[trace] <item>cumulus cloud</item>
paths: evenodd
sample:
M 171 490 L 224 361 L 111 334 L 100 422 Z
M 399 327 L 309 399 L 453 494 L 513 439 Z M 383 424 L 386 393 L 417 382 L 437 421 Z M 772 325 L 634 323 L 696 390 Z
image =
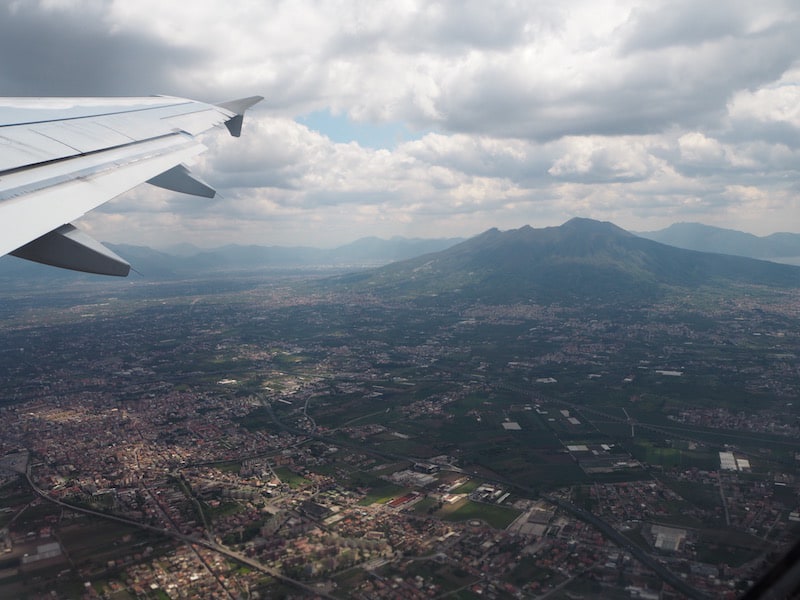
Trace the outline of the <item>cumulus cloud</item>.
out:
M 580 181 L 585 183 L 626 182 L 640 181 L 651 175 L 659 166 L 659 161 L 651 152 L 646 138 L 629 138 L 625 137 L 605 138 L 595 137 L 567 138 L 561 144 L 561 154 L 547 172 L 557 179 Z
M 105 239 L 156 244 L 179 236 L 195 243 L 344 243 L 362 235 L 470 235 L 494 226 L 553 225 L 577 215 L 611 220 L 631 229 L 654 229 L 677 220 L 696 220 L 763 233 L 796 221 L 800 128 L 800 9 L 788 0 L 698 2 L 687 0 L 573 0 L 562 2 L 407 0 L 402 2 L 264 1 L 165 3 L 159 0 L 33 0 L 0 6 L 0 82 L 6 95 L 136 95 L 166 93 L 216 101 L 260 93 L 267 99 L 246 116 L 243 137 L 231 140 L 222 130 L 205 136 L 209 151 L 195 162 L 194 171 L 220 191 L 213 201 L 181 197 L 145 185 L 85 218 L 86 226 Z M 303 116 L 320 110 L 357 123 L 399 125 L 415 138 L 377 149 L 352 141 L 336 141 L 303 123 Z

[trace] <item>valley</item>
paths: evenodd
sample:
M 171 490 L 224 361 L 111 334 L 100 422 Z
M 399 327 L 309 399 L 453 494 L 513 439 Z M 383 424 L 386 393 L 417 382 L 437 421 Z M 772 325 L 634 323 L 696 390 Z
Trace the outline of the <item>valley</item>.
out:
M 538 597 L 735 597 L 796 538 L 798 530 L 800 290 L 785 283 L 723 277 L 707 277 L 701 286 L 672 280 L 628 301 L 601 293 L 551 301 L 549 289 L 516 275 L 523 293 L 499 303 L 490 288 L 401 286 L 415 260 L 349 275 L 291 274 L 179 280 L 127 287 L 77 284 L 50 291 L 19 285 L 6 291 L 9 301 L 2 315 L 2 419 L 4 559 L 0 592 L 30 598 L 57 588 L 72 598 L 89 589 L 101 597 L 178 597 L 183 593 L 235 597 Z M 101 535 L 90 532 L 111 516 Z

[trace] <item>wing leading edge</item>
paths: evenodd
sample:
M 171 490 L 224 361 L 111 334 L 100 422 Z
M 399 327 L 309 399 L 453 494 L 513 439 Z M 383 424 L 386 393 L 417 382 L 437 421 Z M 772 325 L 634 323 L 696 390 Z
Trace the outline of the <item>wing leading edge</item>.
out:
M 93 273 L 127 276 L 130 264 L 69 223 L 85 213 L 144 182 L 175 191 L 210 197 L 217 192 L 191 174 L 183 163 L 206 149 L 195 136 L 223 123 L 234 137 L 240 136 L 244 111 L 263 98 L 255 96 L 214 105 L 175 97 L 113 98 L 0 98 L 0 255 L 8 254 L 54 266 Z

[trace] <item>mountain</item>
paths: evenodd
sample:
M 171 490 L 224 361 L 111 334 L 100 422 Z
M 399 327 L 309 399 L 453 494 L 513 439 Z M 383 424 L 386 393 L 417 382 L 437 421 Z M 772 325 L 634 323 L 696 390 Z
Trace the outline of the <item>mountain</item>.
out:
M 191 256 L 199 253 L 203 251 L 203 249 L 190 243 L 178 243 L 155 249 L 166 254 L 176 256 Z
M 187 278 L 239 271 L 255 271 L 266 268 L 289 268 L 331 266 L 345 268 L 382 265 L 393 261 L 406 259 L 447 248 L 464 240 L 460 239 L 413 239 L 398 237 L 387 240 L 369 237 L 332 249 L 305 247 L 259 246 L 230 245 L 206 250 L 186 244 L 174 245 L 162 251 L 143 246 L 116 244 L 105 244 L 111 249 L 130 262 L 133 268 L 148 280 L 158 279 Z M 0 258 L 0 280 L 21 279 L 25 280 L 46 279 L 57 281 L 84 279 L 103 280 L 102 276 L 87 275 L 44 266 L 8 256 Z
M 463 241 L 463 238 L 432 239 L 394 237 L 389 240 L 385 240 L 375 237 L 365 237 L 354 242 L 337 248 L 330 252 L 331 259 L 339 264 L 351 262 L 364 262 L 368 257 L 376 262 L 387 263 L 411 258 L 429 253 L 443 250 Z
M 642 237 L 681 248 L 707 252 L 712 252 L 772 260 L 779 262 L 790 262 L 795 265 L 800 254 L 800 234 L 786 233 L 777 233 L 762 237 L 738 231 L 714 227 L 696 223 L 677 223 L 661 230 L 636 234 Z
M 800 268 L 746 258 L 706 253 L 676 248 L 637 236 L 607 222 L 576 218 L 560 226 L 535 229 L 529 226 L 503 232 L 493 229 L 445 250 L 379 268 L 333 279 L 337 284 L 397 296 L 443 295 L 456 294 L 489 302 L 548 301 L 638 301 L 657 297 L 668 287 L 692 288 L 745 283 L 784 287 L 800 287 Z

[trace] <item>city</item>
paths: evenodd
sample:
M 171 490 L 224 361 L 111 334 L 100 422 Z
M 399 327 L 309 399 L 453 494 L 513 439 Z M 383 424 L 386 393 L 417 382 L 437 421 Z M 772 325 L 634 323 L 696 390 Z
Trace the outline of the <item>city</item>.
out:
M 64 289 L 26 310 L 3 314 L 2 489 L 3 554 L 0 593 L 20 597 L 139 598 L 222 597 L 486 598 L 568 597 L 735 597 L 794 539 L 798 528 L 798 355 L 800 298 L 795 290 L 766 294 L 753 287 L 722 298 L 676 299 L 632 308 L 524 303 L 491 306 L 466 301 L 456 306 L 375 296 L 279 278 L 267 283 L 176 282 L 137 292 Z
M 314 599 L 560 600 L 619 599 L 750 599 L 766 586 L 776 596 L 800 595 L 800 436 L 800 172 L 800 3 L 639 0 L 535 2 L 150 1 L 31 0 L 0 3 L 0 311 L 0 597 L 25 600 Z M 789 573 L 778 583 L 766 576 L 778 567 Z

